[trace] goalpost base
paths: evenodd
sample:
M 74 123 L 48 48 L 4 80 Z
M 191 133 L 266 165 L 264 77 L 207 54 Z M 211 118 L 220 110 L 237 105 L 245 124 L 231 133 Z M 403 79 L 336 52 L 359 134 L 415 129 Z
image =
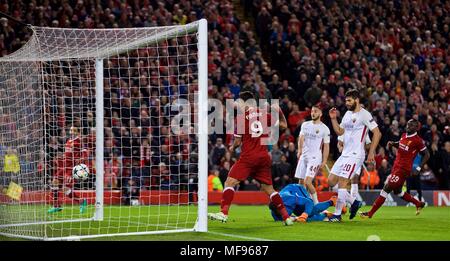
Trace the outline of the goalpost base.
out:
M 74 241 L 78 241 L 82 239 L 88 239 L 106 237 L 130 236 L 135 236 L 146 235 L 157 234 L 178 233 L 191 232 L 195 232 L 194 229 L 182 229 L 178 230 L 162 230 L 156 231 L 134 232 L 120 233 L 104 234 L 86 235 L 78 236 L 62 237 L 46 238 L 45 241 L 63 241 L 67 240 Z

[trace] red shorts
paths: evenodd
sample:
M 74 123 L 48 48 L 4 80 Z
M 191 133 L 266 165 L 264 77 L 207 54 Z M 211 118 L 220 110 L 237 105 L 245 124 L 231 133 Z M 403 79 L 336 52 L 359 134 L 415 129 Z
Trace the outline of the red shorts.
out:
M 272 161 L 269 156 L 265 157 L 253 158 L 240 158 L 232 167 L 228 175 L 228 176 L 236 179 L 240 181 L 246 180 L 250 176 L 263 184 L 272 185 L 272 178 L 271 171 Z
M 405 182 L 407 177 L 409 176 L 409 172 L 406 171 L 401 169 L 393 169 L 391 174 L 388 177 L 388 183 L 390 188 L 394 191 L 395 191 L 402 188 Z

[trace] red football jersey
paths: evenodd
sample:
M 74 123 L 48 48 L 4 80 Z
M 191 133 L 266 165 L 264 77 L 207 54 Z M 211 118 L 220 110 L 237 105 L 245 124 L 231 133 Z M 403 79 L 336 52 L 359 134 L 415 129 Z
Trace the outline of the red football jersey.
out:
M 240 129 L 243 129 L 238 127 L 235 136 L 242 138 L 242 148 L 241 157 L 261 157 L 268 156 L 268 149 L 263 140 L 264 138 L 267 144 L 269 133 L 269 128 L 271 120 L 271 115 L 265 111 L 254 108 L 250 108 L 245 112 L 244 123 L 244 133 L 240 133 Z
M 72 168 L 77 164 L 80 162 L 82 156 L 81 139 L 77 136 L 76 138 L 70 139 L 66 142 L 64 154 L 65 167 L 68 168 Z
M 399 145 L 394 163 L 393 169 L 400 169 L 404 170 L 408 173 L 411 173 L 413 162 L 419 151 L 423 151 L 427 149 L 422 138 L 419 137 L 416 133 L 410 136 L 405 133 L 401 137 L 400 142 L 399 140 Z

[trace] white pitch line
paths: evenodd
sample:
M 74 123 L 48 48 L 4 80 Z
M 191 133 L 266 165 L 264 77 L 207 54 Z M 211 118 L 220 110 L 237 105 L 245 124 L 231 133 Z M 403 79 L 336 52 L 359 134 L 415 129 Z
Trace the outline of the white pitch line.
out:
M 261 238 L 253 237 L 249 237 L 240 235 L 224 233 L 217 232 L 211 231 L 206 232 L 208 233 L 218 235 L 230 237 L 245 239 L 255 241 L 273 241 L 275 240 Z

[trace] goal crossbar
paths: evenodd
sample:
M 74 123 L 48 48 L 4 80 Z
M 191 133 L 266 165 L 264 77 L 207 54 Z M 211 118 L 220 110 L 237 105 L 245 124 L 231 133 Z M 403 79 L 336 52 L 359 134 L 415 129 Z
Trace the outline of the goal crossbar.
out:
M 113 55 L 121 54 L 131 50 L 139 48 L 145 45 L 151 45 L 163 39 L 169 39 L 178 36 L 182 34 L 191 33 L 198 29 L 200 22 L 196 21 L 183 26 L 174 26 L 158 27 L 149 34 L 149 28 L 106 29 L 73 29 L 45 27 L 29 26 L 33 32 L 33 37 L 20 49 L 9 55 L 4 57 L 0 57 L 0 62 L 19 62 L 60 61 L 78 59 L 103 59 Z M 126 42 L 120 41 L 120 37 L 113 39 L 106 36 L 115 33 L 125 33 L 133 32 L 136 39 Z M 68 45 L 64 48 L 59 48 L 55 49 L 55 43 L 51 41 L 68 33 L 70 37 L 66 40 Z M 88 41 L 94 41 L 98 48 L 94 50 L 87 49 L 88 44 L 93 44 Z M 53 38 L 43 37 L 45 29 L 47 35 L 53 35 Z M 33 50 L 36 46 L 42 47 L 39 51 Z M 97 37 L 98 33 L 105 37 Z M 95 37 L 92 36 L 95 32 Z

